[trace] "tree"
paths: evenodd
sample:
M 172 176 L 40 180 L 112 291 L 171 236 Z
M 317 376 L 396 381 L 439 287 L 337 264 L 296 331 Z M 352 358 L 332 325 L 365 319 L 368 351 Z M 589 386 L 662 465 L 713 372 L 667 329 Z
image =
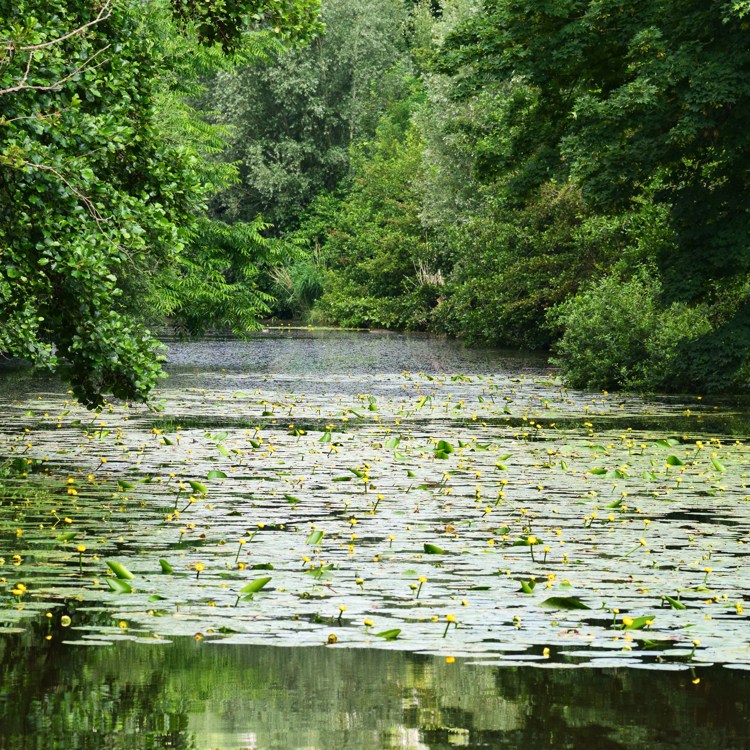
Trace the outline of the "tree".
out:
M 658 285 L 666 309 L 672 301 L 711 307 L 712 332 L 698 336 L 685 330 L 675 387 L 725 388 L 735 386 L 747 378 L 750 308 L 747 279 L 750 272 L 750 211 L 747 201 L 750 185 L 750 47 L 747 43 L 747 3 L 701 2 L 693 0 L 622 3 L 616 0 L 576 0 L 552 4 L 538 0 L 485 0 L 482 12 L 459 27 L 448 39 L 436 68 L 455 77 L 455 95 L 470 101 L 495 99 L 491 114 L 473 130 L 477 150 L 476 173 L 485 182 L 502 180 L 509 199 L 523 206 L 548 180 L 571 181 L 579 187 L 588 209 L 601 216 L 623 216 L 645 205 L 663 206 L 672 240 L 648 249 L 663 282 Z M 718 376 L 710 361 L 720 350 L 725 362 Z
M 121 398 L 145 400 L 161 373 L 157 342 L 139 321 L 145 316 L 152 283 L 162 269 L 172 267 L 186 252 L 209 194 L 231 176 L 226 168 L 209 165 L 200 153 L 200 139 L 185 131 L 202 127 L 193 109 L 186 109 L 181 126 L 170 127 L 168 110 L 192 90 L 186 75 L 221 58 L 216 41 L 238 50 L 247 14 L 257 29 L 269 13 L 273 24 L 294 16 L 293 28 L 284 30 L 297 37 L 314 27 L 315 1 L 234 4 L 236 15 L 217 21 L 223 30 L 209 31 L 214 19 L 206 3 L 198 23 L 185 21 L 178 32 L 171 6 L 163 1 L 109 0 L 99 3 L 88 0 L 0 0 L 0 260 L 0 350 L 56 370 L 69 379 L 79 400 L 93 407 L 102 403 L 105 392 Z M 239 25 L 233 35 L 226 30 L 235 21 Z
M 226 221 L 251 220 L 260 214 L 280 233 L 295 225 L 305 208 L 321 190 L 333 190 L 349 172 L 351 145 L 374 134 L 379 118 L 389 102 L 401 97 L 403 72 L 397 69 L 408 59 L 405 36 L 408 15 L 401 0 L 328 0 L 322 8 L 326 31 L 305 47 L 285 51 L 234 70 L 221 72 L 208 86 L 207 107 L 215 111 L 216 122 L 232 127 L 234 142 L 224 158 L 239 164 L 241 180 L 212 203 L 214 215 Z

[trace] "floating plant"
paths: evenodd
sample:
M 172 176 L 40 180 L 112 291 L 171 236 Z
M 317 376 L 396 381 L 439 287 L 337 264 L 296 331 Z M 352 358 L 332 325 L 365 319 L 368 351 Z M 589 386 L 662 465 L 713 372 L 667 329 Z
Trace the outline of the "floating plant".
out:
M 1 621 L 11 627 L 41 617 L 75 617 L 67 636 L 93 637 L 101 613 L 129 625 L 117 637 L 196 635 L 242 642 L 320 645 L 336 625 L 337 646 L 374 646 L 512 661 L 511 647 L 547 660 L 584 663 L 606 652 L 614 662 L 684 665 L 685 660 L 750 665 L 750 629 L 745 550 L 750 541 L 750 445 L 732 435 L 741 416 L 706 404 L 567 391 L 542 369 L 513 374 L 499 360 L 474 371 L 459 361 L 452 373 L 385 370 L 381 373 L 297 369 L 279 373 L 221 372 L 209 362 L 201 374 L 178 373 L 163 385 L 161 413 L 113 403 L 93 417 L 62 393 L 26 394 L 4 404 L 0 441 Z

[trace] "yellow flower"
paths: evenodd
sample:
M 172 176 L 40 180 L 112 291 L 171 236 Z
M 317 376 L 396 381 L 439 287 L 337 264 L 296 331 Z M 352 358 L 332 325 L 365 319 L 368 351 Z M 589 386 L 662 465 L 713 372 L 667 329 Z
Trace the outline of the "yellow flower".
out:
M 86 551 L 86 546 L 82 544 L 81 544 L 76 547 L 76 551 L 80 553 L 82 553 Z
M 449 664 L 453 664 L 455 661 L 455 657 L 453 656 L 447 656 L 445 660 L 446 663 Z
M 625 627 L 629 627 L 633 625 L 634 621 L 631 617 L 625 616 L 622 621 Z

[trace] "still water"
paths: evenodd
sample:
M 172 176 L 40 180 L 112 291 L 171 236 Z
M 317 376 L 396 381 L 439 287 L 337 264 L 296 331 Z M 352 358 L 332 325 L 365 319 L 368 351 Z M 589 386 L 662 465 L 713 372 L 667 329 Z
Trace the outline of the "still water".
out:
M 69 403 L 63 385 L 8 366 L 0 374 L 0 615 L 0 748 L 166 748 L 284 750 L 491 748 L 750 748 L 750 600 L 747 408 L 693 397 L 662 399 L 566 391 L 539 357 L 463 347 L 425 336 L 272 330 L 247 341 L 171 342 L 160 413 L 115 406 L 95 418 Z M 135 577 L 115 580 L 104 561 L 126 565 Z M 270 580 L 263 589 L 243 597 L 243 587 L 264 575 Z
M 748 681 L 744 673 L 716 668 L 704 671 L 700 685 L 693 685 L 689 673 L 631 669 L 489 667 L 400 652 L 352 649 L 253 647 L 179 639 L 173 643 L 147 644 L 123 642 L 104 647 L 39 646 L 6 635 L 0 642 L 0 660 L 3 676 L 0 698 L 0 745 L 4 750 L 135 749 L 140 748 L 282 750 L 446 750 L 450 748 L 568 748 L 600 750 L 632 750 L 636 748 L 680 748 L 684 750 L 723 750 L 749 747 Z

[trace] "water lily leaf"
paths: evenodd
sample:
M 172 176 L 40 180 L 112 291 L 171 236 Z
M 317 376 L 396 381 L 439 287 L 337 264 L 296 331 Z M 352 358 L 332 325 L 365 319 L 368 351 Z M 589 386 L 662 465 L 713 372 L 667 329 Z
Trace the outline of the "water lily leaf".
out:
M 391 629 L 374 634 L 378 637 L 382 638 L 387 641 L 392 641 L 397 639 L 402 629 L 395 628 L 397 629 Z
M 305 573 L 317 579 L 321 579 L 324 575 L 333 570 L 333 563 L 330 564 L 312 568 L 308 568 Z
M 719 461 L 715 458 L 713 456 L 711 459 L 712 466 L 713 464 L 714 469 L 720 472 L 725 472 L 726 470 L 725 466 Z
M 307 537 L 306 544 L 313 546 L 318 545 L 322 539 L 325 531 L 319 530 L 315 530 Z
M 496 459 L 501 462 L 506 461 L 511 458 L 511 455 L 513 454 L 506 454 L 502 456 L 500 456 Z
M 623 503 L 625 498 L 621 497 L 606 506 L 608 508 L 616 508 L 620 507 Z
M 167 598 L 163 596 L 158 594 L 153 594 L 148 597 L 149 602 L 150 601 L 159 601 L 164 600 Z
M 302 501 L 298 498 L 294 496 L 285 493 L 284 497 L 287 503 L 294 505 L 298 504 L 298 503 Z
M 274 570 L 273 564 L 269 563 L 259 563 L 251 566 L 251 570 Z
M 670 605 L 671 608 L 677 610 L 684 610 L 688 607 L 678 599 L 666 595 L 662 595 L 662 600 Z
M 55 538 L 56 541 L 65 543 L 70 541 L 78 535 L 77 532 L 69 532 L 61 535 Z
M 206 495 L 209 489 L 202 483 L 198 481 L 194 480 L 188 480 L 188 483 L 194 492 L 196 492 L 202 495 Z
M 115 561 L 105 561 L 107 565 L 117 578 L 123 580 L 131 580 L 135 578 L 134 574 L 127 569 L 123 564 Z
M 646 615 L 634 619 L 630 625 L 625 625 L 624 628 L 626 630 L 635 630 L 642 629 L 654 621 L 655 617 L 654 615 Z
M 607 468 L 597 467 L 595 468 L 590 470 L 589 473 L 593 475 L 597 475 L 598 476 L 607 474 Z
M 207 480 L 217 479 L 221 479 L 228 478 L 228 475 L 224 472 L 220 470 L 210 470 L 207 475 Z
M 217 444 L 216 447 L 219 452 L 225 457 L 229 458 L 231 455 L 230 451 L 223 445 L 221 444 Z
M 137 486 L 130 482 L 120 479 L 117 483 L 118 490 L 123 491 L 133 489 Z
M 562 597 L 550 597 L 541 602 L 541 606 L 552 609 L 573 610 L 587 610 L 592 609 L 584 603 L 579 598 L 572 596 L 564 596 Z
M 173 567 L 171 565 L 166 559 L 160 559 L 159 562 L 161 569 L 162 574 L 170 574 L 174 573 Z
M 348 468 L 348 472 L 349 471 L 357 477 L 360 478 L 364 478 L 364 472 L 358 469 L 352 468 Z
M 454 452 L 454 447 L 448 442 L 444 440 L 439 440 L 437 444 L 435 449 L 435 453 L 441 453 L 450 454 Z
M 171 440 L 165 436 L 162 436 L 161 440 L 164 445 L 171 446 L 175 445 L 175 442 Z
M 521 586 L 520 591 L 524 593 L 529 594 L 533 593 L 534 589 L 536 585 L 536 582 L 530 579 L 527 581 L 521 580 L 520 582 Z
M 655 445 L 664 448 L 668 449 L 680 444 L 680 441 L 674 438 L 669 438 L 667 439 L 660 439 L 655 441 Z
M 675 455 L 669 455 L 666 460 L 666 463 L 671 466 L 681 466 L 685 463 Z
M 390 450 L 394 450 L 399 445 L 401 441 L 401 437 L 391 437 L 385 442 L 385 447 Z
M 319 438 L 318 442 L 324 443 L 328 443 L 332 442 L 332 434 L 329 430 L 323 433 L 323 435 Z
M 255 580 L 251 582 L 245 586 L 240 590 L 240 594 L 246 595 L 256 593 L 265 587 L 272 579 L 271 577 L 263 577 Z
M 427 554 L 446 554 L 446 551 L 440 547 L 436 545 L 428 543 L 424 543 L 424 552 Z
M 348 482 L 352 481 L 352 477 L 348 476 L 337 476 L 339 477 L 335 477 L 331 480 L 334 482 Z
M 128 594 L 133 592 L 133 588 L 127 581 L 121 580 L 118 578 L 107 578 L 107 583 L 111 591 L 115 593 L 122 594 Z

